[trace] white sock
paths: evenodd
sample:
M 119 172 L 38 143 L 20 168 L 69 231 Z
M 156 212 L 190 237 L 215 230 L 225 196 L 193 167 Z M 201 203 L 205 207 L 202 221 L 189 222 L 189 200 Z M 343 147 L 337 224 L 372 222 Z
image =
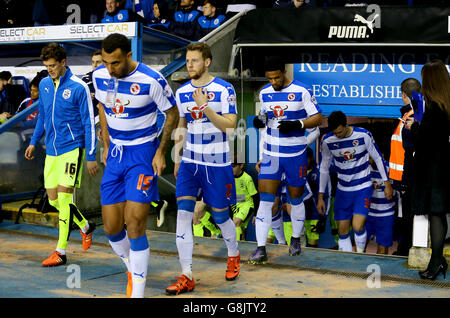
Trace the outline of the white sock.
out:
M 148 249 L 138 251 L 130 250 L 130 257 L 129 255 L 132 277 L 132 281 L 133 285 L 131 298 L 144 298 L 144 293 L 146 281 L 150 252 L 150 248 L 146 248 Z
M 66 250 L 65 249 L 57 248 L 56 247 L 56 252 L 57 252 L 63 255 L 66 255 Z
M 193 216 L 193 212 L 186 211 L 182 210 L 178 210 L 177 215 L 176 238 L 176 243 L 179 256 L 179 259 L 182 271 L 182 274 L 186 276 L 190 279 L 192 279 L 192 265 L 193 243 L 192 222 Z
M 305 213 L 305 207 L 303 202 L 300 202 L 302 203 L 296 205 L 292 204 L 291 205 L 291 212 L 292 232 L 292 236 L 296 238 L 299 238 L 301 234 L 304 229 Z
M 223 238 L 226 244 L 228 251 L 228 255 L 229 257 L 233 257 L 238 256 L 239 252 L 238 247 L 237 237 L 235 225 L 231 219 L 229 218 L 228 220 L 223 223 L 219 224 L 217 224 L 219 227 L 222 233 Z
M 351 240 L 349 234 L 347 234 L 343 236 L 339 235 L 338 245 L 340 251 L 352 252 L 353 250 Z
M 364 252 L 365 247 L 367 239 L 367 232 L 364 227 L 364 229 L 363 230 L 357 233 L 357 232 L 354 233 L 354 237 L 356 246 L 357 248 L 357 252 L 362 253 Z
M 277 218 L 279 219 L 273 220 L 272 218 L 271 227 L 278 242 L 278 244 L 286 244 L 286 240 L 284 235 L 283 218 L 281 217 Z
M 272 207 L 275 202 L 264 201 L 260 201 L 260 204 L 257 213 L 255 222 L 255 226 L 257 243 L 258 247 L 261 246 L 265 246 L 270 228 L 272 220 Z
M 109 242 L 113 250 L 122 260 L 126 266 L 128 272 L 131 272 L 129 257 L 130 251 L 130 243 L 127 235 L 125 235 L 125 237 L 119 241 L 112 242 L 114 241 L 109 240 Z
M 81 230 L 85 235 L 89 229 L 89 222 L 87 222 L 85 228 L 84 226 Z

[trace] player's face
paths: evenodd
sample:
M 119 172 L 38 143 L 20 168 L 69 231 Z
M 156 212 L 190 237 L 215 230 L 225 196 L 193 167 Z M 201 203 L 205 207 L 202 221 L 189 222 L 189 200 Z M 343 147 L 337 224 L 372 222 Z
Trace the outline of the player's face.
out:
M 92 69 L 96 69 L 99 66 L 103 64 L 102 57 L 102 55 L 94 55 L 93 57 L 92 55 L 91 66 L 92 64 Z
M 39 88 L 37 86 L 33 85 L 30 88 L 30 95 L 31 99 L 36 100 L 39 98 Z
M 49 60 L 43 61 L 43 63 L 46 68 L 48 72 L 50 77 L 54 80 L 57 79 L 65 73 L 66 67 L 66 61 L 64 58 L 63 60 L 59 62 L 55 59 L 54 58 L 50 58 Z
M 119 48 L 110 53 L 105 52 L 102 48 L 102 57 L 103 63 L 107 69 L 111 77 L 122 78 L 128 75 L 130 70 L 130 66 L 132 54 L 131 52 L 125 53 Z
M 284 87 L 285 77 L 285 72 L 283 72 L 279 70 L 275 71 L 267 71 L 266 73 L 266 77 L 269 81 L 275 91 L 279 91 Z
M 186 54 L 186 64 L 189 76 L 192 79 L 197 79 L 201 77 L 207 70 L 211 62 L 209 58 L 205 60 L 204 60 L 200 51 L 194 51 L 188 50 Z
M 334 135 L 338 138 L 342 139 L 342 138 L 346 137 L 348 131 L 347 126 L 345 126 L 339 125 L 336 129 L 332 131 Z
M 117 6 L 117 1 L 115 0 L 106 0 L 106 9 L 108 13 L 112 13 L 116 10 Z
M 234 163 L 232 164 L 233 172 L 233 173 L 235 177 L 240 175 L 243 167 L 243 164 L 238 164 Z
M 203 5 L 203 15 L 207 17 L 212 17 L 214 13 L 213 11 L 213 7 L 210 3 L 206 3 L 208 4 Z
M 156 2 L 153 6 L 153 13 L 156 19 L 157 18 L 160 16 L 160 11 L 157 3 Z

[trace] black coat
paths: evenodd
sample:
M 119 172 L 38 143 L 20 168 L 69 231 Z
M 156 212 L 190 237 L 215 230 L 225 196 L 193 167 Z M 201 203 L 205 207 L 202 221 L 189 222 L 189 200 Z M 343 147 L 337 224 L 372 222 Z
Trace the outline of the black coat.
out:
M 411 175 L 411 203 L 412 212 L 417 215 L 441 214 L 450 212 L 450 144 L 449 140 L 450 134 L 450 122 L 447 115 L 439 107 L 436 103 L 432 102 L 425 112 L 421 123 L 414 123 L 411 128 L 411 133 L 415 150 Z

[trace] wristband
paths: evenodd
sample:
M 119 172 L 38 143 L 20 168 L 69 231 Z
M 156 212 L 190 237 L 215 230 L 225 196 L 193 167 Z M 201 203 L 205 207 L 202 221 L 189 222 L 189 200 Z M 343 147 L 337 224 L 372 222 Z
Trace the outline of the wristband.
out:
M 204 111 L 204 109 L 208 108 L 208 104 L 206 103 L 201 106 L 199 108 L 200 111 Z

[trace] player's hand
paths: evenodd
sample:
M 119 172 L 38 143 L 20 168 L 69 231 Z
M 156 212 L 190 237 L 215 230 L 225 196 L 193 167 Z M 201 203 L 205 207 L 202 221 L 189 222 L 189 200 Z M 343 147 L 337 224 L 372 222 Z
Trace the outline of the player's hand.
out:
M 261 167 L 261 159 L 260 162 L 259 160 L 255 166 L 255 168 L 259 175 L 261 171 L 260 165 Z
M 324 215 L 326 214 L 325 202 L 324 201 L 319 192 L 319 195 L 317 205 L 317 209 L 319 213 L 319 214 Z
M 414 118 L 410 117 L 407 120 L 406 118 L 406 122 L 404 126 L 406 129 L 410 130 L 412 125 L 414 122 Z
M 29 145 L 26 150 L 25 153 L 25 157 L 27 160 L 31 160 L 35 158 L 33 155 L 34 149 L 35 151 L 35 146 L 33 145 Z
M 281 134 L 287 134 L 294 131 L 302 131 L 306 129 L 302 128 L 302 124 L 300 120 L 295 120 L 291 121 L 285 120 L 287 121 L 280 121 L 278 127 L 277 127 L 279 130 Z
M 258 115 L 260 116 L 256 116 L 253 120 L 253 126 L 256 128 L 260 129 L 265 127 L 266 125 L 264 121 L 262 120 L 261 116 L 265 116 L 263 115 Z
M 180 163 L 176 163 L 174 166 L 174 175 L 177 180 L 178 172 L 180 167 Z
M 196 102 L 197 106 L 201 106 L 205 104 L 207 104 L 208 100 L 207 90 L 204 88 L 200 87 L 195 90 L 193 94 L 194 101 Z
M 385 181 L 385 189 L 384 191 L 385 197 L 387 200 L 391 200 L 393 196 L 393 189 L 391 184 L 390 181 Z
M 89 173 L 91 177 L 95 176 L 98 172 L 98 165 L 96 161 L 87 161 L 87 166 Z
M 166 163 L 164 154 L 158 149 L 156 152 L 152 162 L 153 170 L 156 175 L 161 176 L 163 172 L 166 167 Z

